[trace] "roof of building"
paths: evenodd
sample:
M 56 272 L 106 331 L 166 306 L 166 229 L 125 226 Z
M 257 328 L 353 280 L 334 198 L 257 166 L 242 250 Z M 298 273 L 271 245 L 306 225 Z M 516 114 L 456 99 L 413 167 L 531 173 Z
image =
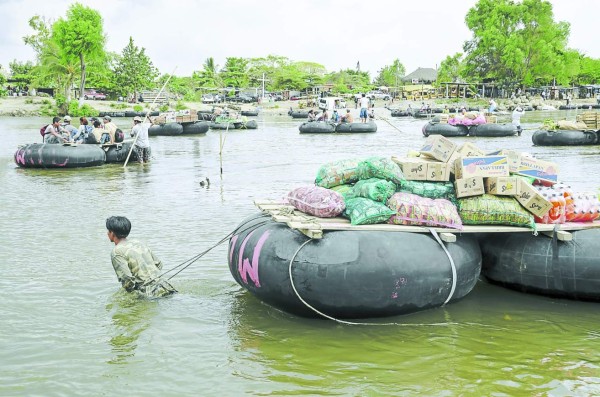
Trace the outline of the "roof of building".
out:
M 437 78 L 437 70 L 432 68 L 420 68 L 419 66 L 416 70 L 402 78 L 403 81 L 410 81 L 414 80 L 434 82 Z

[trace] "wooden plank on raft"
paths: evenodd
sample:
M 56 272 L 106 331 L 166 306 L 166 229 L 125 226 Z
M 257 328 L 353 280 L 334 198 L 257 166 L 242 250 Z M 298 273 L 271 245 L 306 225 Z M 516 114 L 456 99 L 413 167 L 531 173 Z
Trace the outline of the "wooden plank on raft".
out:
M 445 232 L 439 234 L 441 240 L 445 242 L 450 243 L 456 242 L 457 239 L 455 234 Z
M 573 239 L 573 235 L 569 232 L 567 231 L 559 230 L 555 233 L 557 234 L 557 239 L 560 241 L 572 241 Z M 549 237 L 553 237 L 554 231 L 543 231 L 541 233 Z
M 462 229 L 454 229 L 438 227 L 395 225 L 389 224 L 357 225 L 352 225 L 348 219 L 339 217 L 329 218 L 321 218 L 306 214 L 296 209 L 292 206 L 271 200 L 255 200 L 254 204 L 262 210 L 270 214 L 275 221 L 286 223 L 289 227 L 300 230 L 320 232 L 321 236 L 323 231 L 376 231 L 430 233 L 430 228 L 441 234 L 448 234 L 443 241 L 450 242 L 456 241 L 456 233 L 534 233 L 532 229 L 525 227 L 494 225 L 464 225 Z M 600 228 L 600 221 L 582 223 L 572 222 L 559 225 L 557 237 L 561 241 L 572 241 L 572 234 L 567 232 L 595 228 Z M 536 230 L 540 233 L 552 236 L 555 226 L 554 224 L 536 224 Z

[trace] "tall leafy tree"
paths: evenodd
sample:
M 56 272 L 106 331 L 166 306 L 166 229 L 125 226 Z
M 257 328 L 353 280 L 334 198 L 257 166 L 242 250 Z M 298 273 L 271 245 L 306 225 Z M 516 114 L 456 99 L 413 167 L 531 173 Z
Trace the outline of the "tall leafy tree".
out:
M 464 74 L 479 79 L 490 79 L 500 82 L 516 82 L 528 84 L 540 79 L 551 80 L 566 64 L 565 54 L 570 26 L 565 22 L 554 22 L 552 6 L 548 0 L 525 0 L 518 2 L 511 0 L 479 0 L 475 6 L 469 10 L 465 19 L 467 26 L 474 36 L 463 45 L 466 54 Z
M 205 61 L 203 65 L 203 69 L 200 71 L 193 71 L 192 78 L 199 87 L 204 88 L 218 88 L 222 86 L 222 83 L 219 74 L 218 70 L 218 66 L 215 62 L 213 57 L 208 57 Z
M 121 95 L 129 96 L 131 93 L 136 100 L 141 89 L 152 87 L 155 79 L 159 74 L 152 62 L 145 52 L 145 48 L 140 48 L 135 45 L 131 36 L 127 45 L 123 50 L 121 54 L 117 59 L 114 69 L 114 76 L 117 89 Z
M 67 19 L 60 18 L 53 25 L 53 39 L 61 49 L 66 57 L 74 57 L 79 60 L 80 70 L 80 94 L 82 99 L 85 88 L 86 78 L 86 61 L 101 58 L 105 52 L 104 45 L 106 40 L 103 30 L 103 21 L 101 16 L 98 12 L 79 3 L 74 3 L 67 11 Z
M 581 84 L 594 84 L 600 82 L 600 59 L 587 57 L 582 55 L 580 59 L 580 69 L 578 77 L 578 82 Z
M 9 63 L 9 67 L 11 74 L 11 79 L 17 81 L 19 85 L 25 86 L 30 84 L 34 78 L 33 72 L 34 66 L 31 61 L 21 62 L 14 60 Z
M 228 57 L 222 70 L 221 69 L 221 74 L 223 81 L 226 86 L 233 87 L 247 87 L 249 82 L 247 73 L 248 65 L 248 60 L 244 58 L 238 57 Z
M 461 80 L 464 66 L 463 63 L 463 53 L 457 53 L 453 56 L 448 56 L 442 61 L 438 70 L 437 81 L 442 82 L 458 82 Z
M 374 81 L 374 85 L 381 86 L 395 87 L 402 83 L 402 79 L 406 72 L 405 66 L 401 63 L 399 59 L 395 59 L 391 65 L 387 65 L 380 69 L 378 75 Z
M 334 85 L 334 90 L 341 93 L 354 92 L 363 92 L 368 91 L 372 88 L 370 76 L 368 72 L 360 71 L 352 69 L 345 69 L 338 72 L 334 72 L 327 75 L 324 80 L 326 82 Z

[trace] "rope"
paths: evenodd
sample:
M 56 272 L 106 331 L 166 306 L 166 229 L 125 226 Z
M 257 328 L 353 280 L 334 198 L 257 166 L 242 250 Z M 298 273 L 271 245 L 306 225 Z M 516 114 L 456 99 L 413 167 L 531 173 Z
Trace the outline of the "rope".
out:
M 456 288 L 457 276 L 457 272 L 455 264 L 451 255 L 435 230 L 429 227 L 431 233 L 442 248 L 445 252 L 449 259 L 451 268 L 452 276 L 452 284 L 450 292 L 448 296 L 442 306 L 446 305 L 451 299 L 454 294 Z
M 243 229 L 239 226 L 220 240 L 215 244 L 204 251 L 198 254 L 191 258 L 186 260 L 172 268 L 149 280 L 144 283 L 143 285 L 149 284 L 156 280 L 161 278 L 167 274 L 183 266 L 181 269 L 174 274 L 170 276 L 167 280 L 171 279 L 180 273 L 213 249 L 220 245 L 233 236 L 239 232 L 243 233 L 250 228 L 256 228 L 262 226 L 268 222 L 270 218 L 268 215 L 264 214 L 260 216 L 264 218 L 269 218 L 257 224 L 254 224 Z
M 354 322 L 338 319 L 322 312 L 315 308 L 303 299 L 300 295 L 294 284 L 292 269 L 293 263 L 297 255 L 304 246 L 314 240 L 310 238 L 302 244 L 300 246 L 295 252 L 290 260 L 288 271 L 291 286 L 298 299 L 307 307 L 319 315 L 325 318 L 341 324 L 350 325 L 385 326 L 408 326 L 412 327 L 417 326 L 446 326 L 451 325 L 448 323 L 417 324 L 407 324 L 391 322 L 383 323 L 361 322 Z M 455 271 L 453 267 L 454 274 L 455 276 Z M 452 258 L 451 260 L 453 265 Z M 453 288 L 454 290 L 454 283 Z
M 376 118 L 382 120 L 386 122 L 391 126 L 397 130 L 397 131 L 402 132 L 404 132 L 395 126 L 388 120 L 387 119 L 380 116 L 376 116 Z

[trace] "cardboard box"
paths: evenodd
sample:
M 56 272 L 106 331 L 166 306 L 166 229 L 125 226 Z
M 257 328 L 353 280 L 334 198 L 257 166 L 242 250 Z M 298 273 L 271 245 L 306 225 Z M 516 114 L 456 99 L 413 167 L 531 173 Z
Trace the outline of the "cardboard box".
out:
M 456 197 L 461 198 L 482 195 L 485 193 L 484 186 L 483 178 L 479 176 L 475 176 L 473 177 L 460 179 L 456 179 L 455 182 Z
M 494 195 L 498 195 L 513 196 L 517 194 L 518 178 L 516 177 L 489 177 L 484 179 L 485 191 L 486 193 Z
M 427 162 L 427 181 L 450 181 L 450 176 L 451 164 L 447 163 L 439 162 Z
M 521 156 L 519 167 L 515 173 L 523 176 L 532 177 L 542 182 L 546 182 L 548 184 L 553 184 L 557 182 L 558 178 L 558 166 L 556 163 L 540 160 L 533 158 Z
M 431 181 L 449 181 L 450 177 L 450 164 L 421 158 L 405 158 L 403 159 L 392 156 L 392 160 L 398 164 L 399 164 L 406 180 Z
M 505 149 L 493 152 L 487 154 L 487 156 L 506 156 L 508 160 L 509 168 L 510 173 L 516 173 L 519 167 L 521 158 L 521 153 L 517 151 L 513 150 L 508 150 Z
M 553 205 L 550 201 L 546 200 L 535 188 L 522 179 L 518 177 L 517 194 L 515 197 L 523 207 L 531 213 L 539 217 L 543 217 L 551 209 Z
M 410 180 L 425 181 L 427 178 L 427 164 L 428 163 L 417 157 L 407 158 L 398 158 L 393 156 L 392 160 L 400 166 L 405 179 Z
M 455 174 L 455 163 L 457 158 L 461 157 L 484 156 L 486 155 L 484 151 L 480 149 L 475 145 L 467 142 L 460 146 L 453 154 L 448 162 L 451 164 L 450 169 L 451 174 Z
M 477 157 L 460 157 L 455 160 L 455 175 L 457 179 L 473 177 L 473 176 L 490 177 L 494 177 L 509 176 L 509 168 L 507 158 L 506 156 L 481 156 Z
M 421 148 L 420 153 L 440 161 L 443 162 L 448 162 L 456 149 L 456 145 L 450 140 L 440 135 L 433 135 L 428 137 L 424 146 Z

